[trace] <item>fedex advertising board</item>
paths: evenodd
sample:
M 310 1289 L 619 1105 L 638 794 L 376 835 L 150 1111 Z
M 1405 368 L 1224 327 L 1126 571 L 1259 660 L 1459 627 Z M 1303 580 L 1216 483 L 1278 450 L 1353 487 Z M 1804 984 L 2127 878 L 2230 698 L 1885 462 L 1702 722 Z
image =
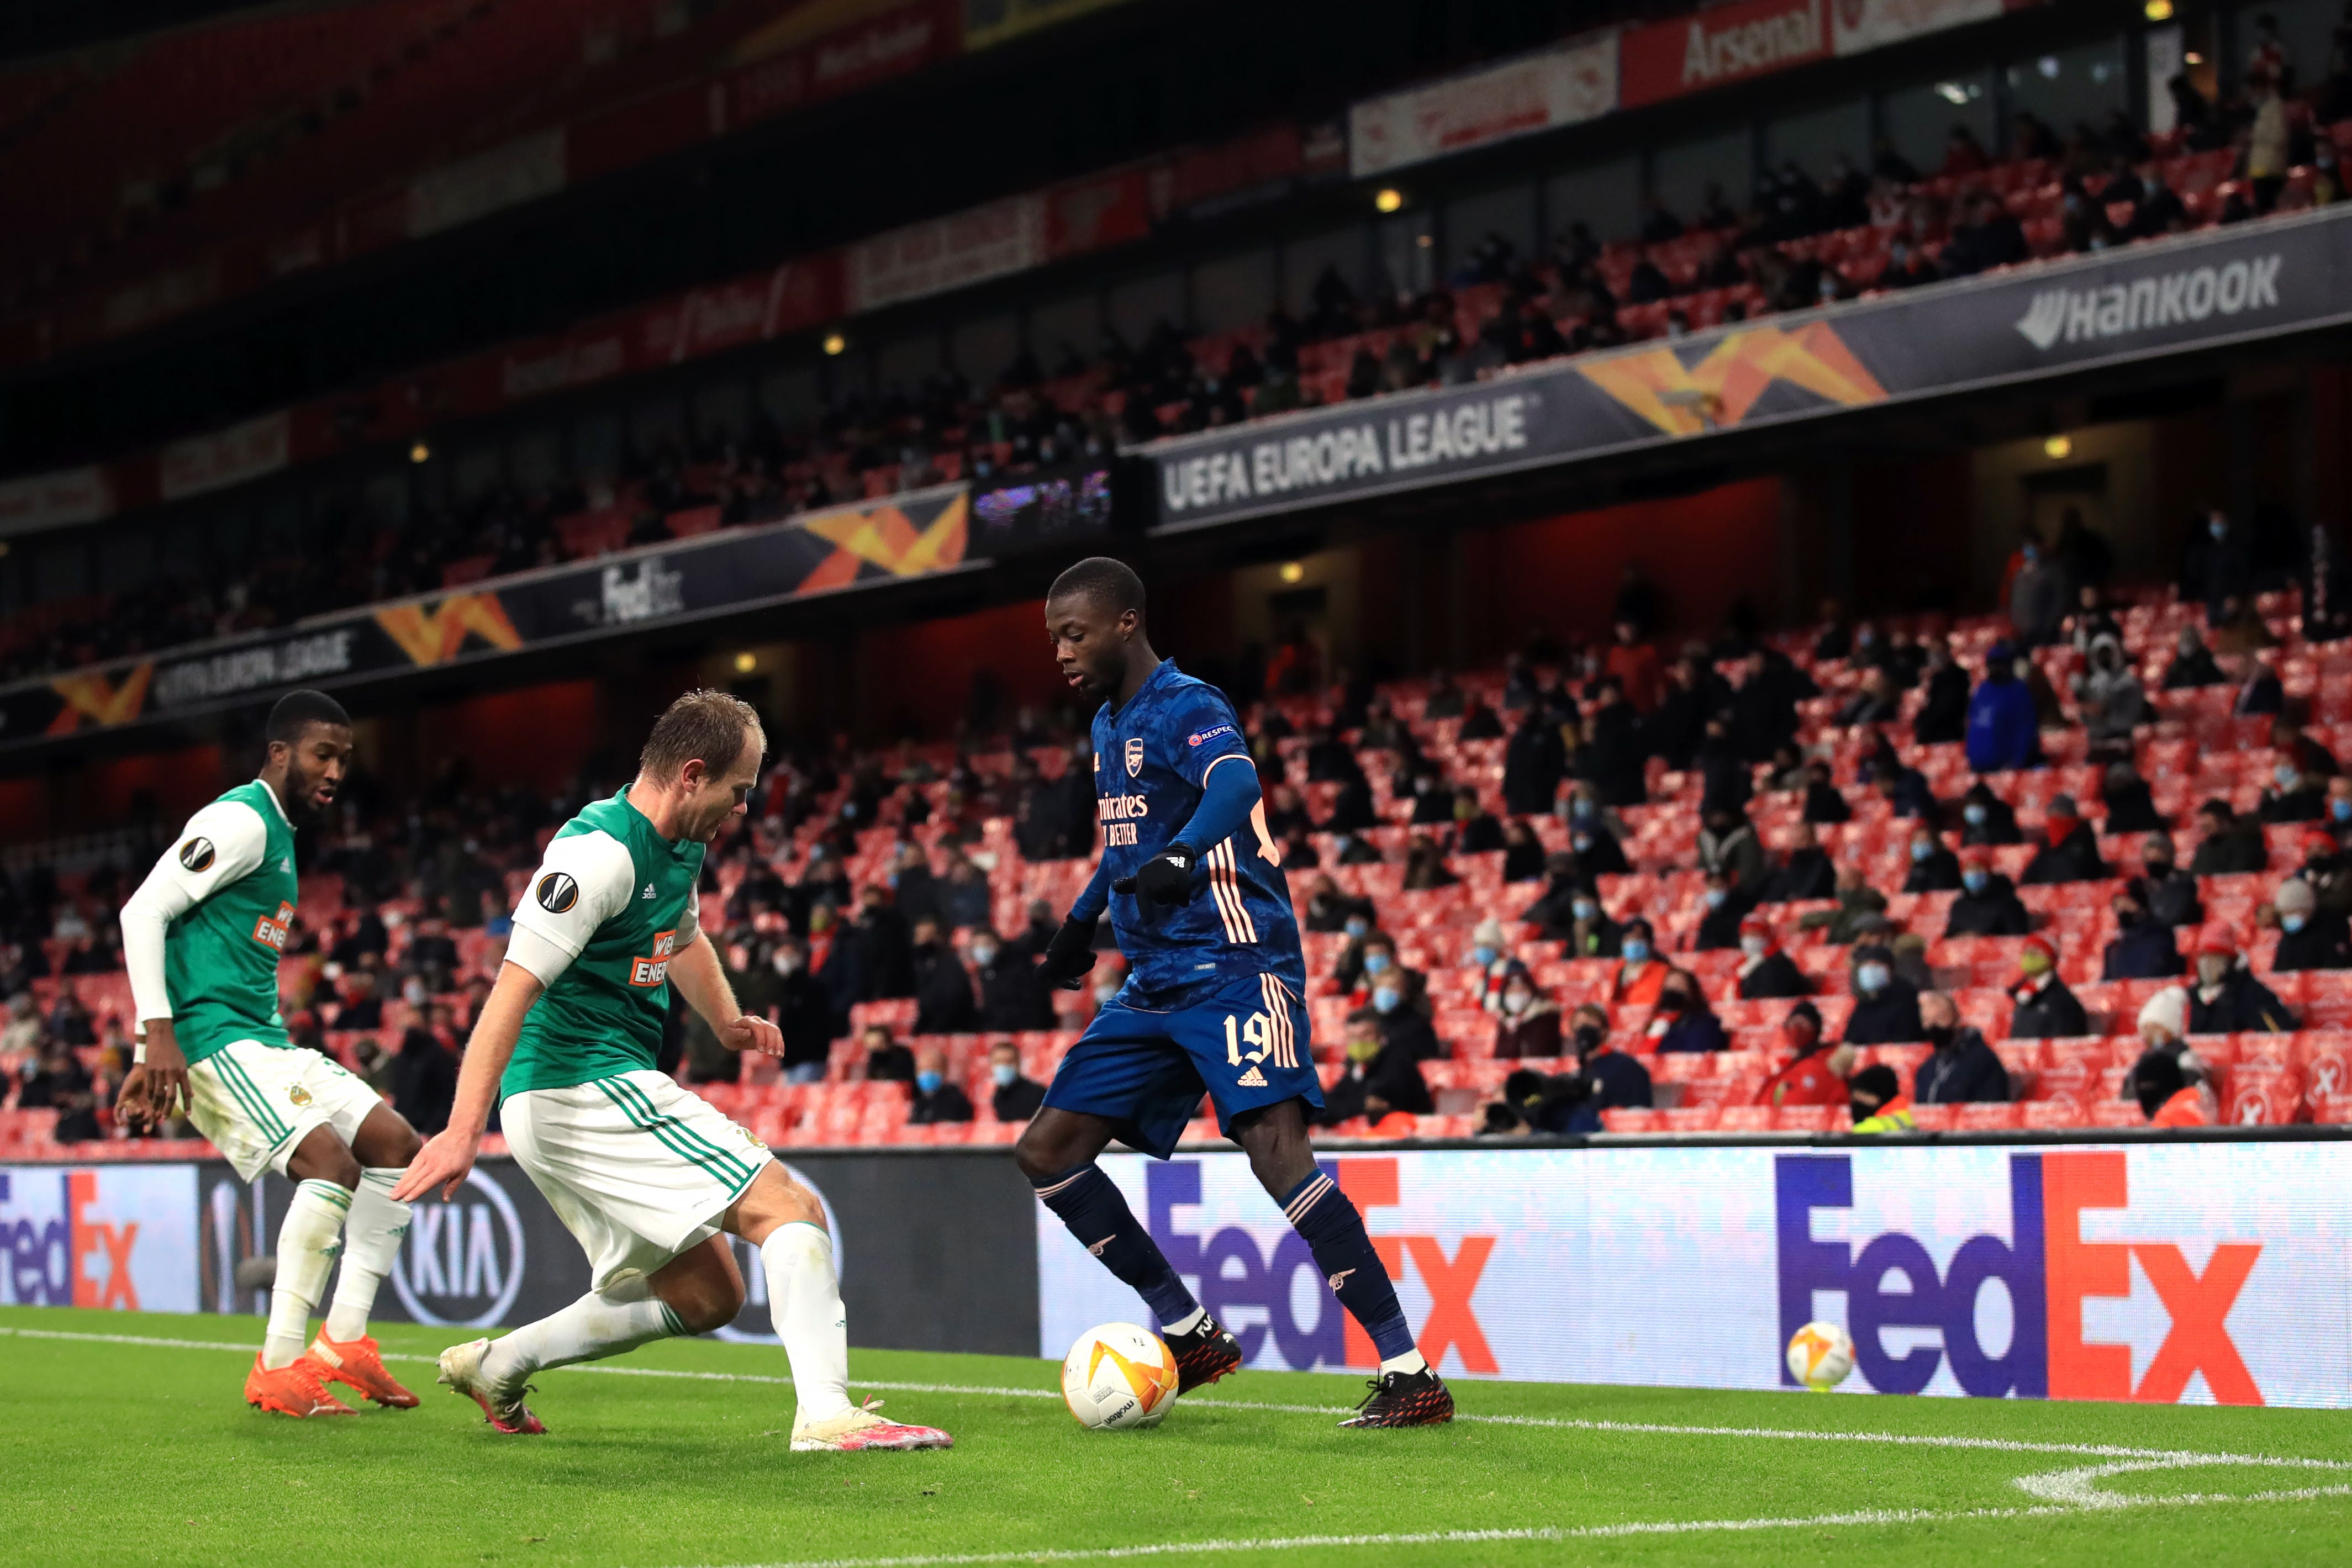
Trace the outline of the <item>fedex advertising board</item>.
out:
M 1790 1385 L 1781 1354 L 1790 1333 L 1815 1316 L 1844 1323 L 1858 1346 L 1852 1392 L 2344 1406 L 2352 1397 L 2352 1143 L 2172 1145 L 1522 1149 L 1337 1155 L 1321 1163 L 1363 1212 L 1427 1356 L 1453 1376 L 1756 1389 Z M 1337 1370 L 1371 1367 L 1371 1345 L 1339 1308 L 1307 1250 L 1236 1154 L 1101 1162 L 1171 1260 L 1259 1367 Z M 1040 1354 L 1057 1358 L 1084 1329 L 1146 1309 L 1039 1208 Z
M 194 1232 L 195 1172 L 191 1165 L 0 1167 L 0 1304 L 71 1306 L 136 1311 L 193 1312 L 197 1309 L 197 1256 Z

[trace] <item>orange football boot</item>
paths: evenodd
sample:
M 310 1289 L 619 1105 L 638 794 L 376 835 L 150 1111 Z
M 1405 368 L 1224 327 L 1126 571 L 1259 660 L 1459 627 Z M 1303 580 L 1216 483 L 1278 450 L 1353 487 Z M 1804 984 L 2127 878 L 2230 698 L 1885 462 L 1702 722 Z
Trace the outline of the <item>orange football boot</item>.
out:
M 299 1418 L 324 1416 L 350 1416 L 357 1414 L 328 1392 L 320 1377 L 320 1367 L 306 1355 L 281 1368 L 266 1369 L 258 1351 L 244 1387 L 247 1403 L 260 1409 Z
M 403 1386 L 384 1367 L 377 1342 L 368 1334 L 349 1342 L 331 1341 L 322 1331 L 317 1335 L 307 1354 L 318 1364 L 316 1368 L 321 1382 L 341 1382 L 383 1407 L 413 1408 L 419 1405 L 418 1397 Z

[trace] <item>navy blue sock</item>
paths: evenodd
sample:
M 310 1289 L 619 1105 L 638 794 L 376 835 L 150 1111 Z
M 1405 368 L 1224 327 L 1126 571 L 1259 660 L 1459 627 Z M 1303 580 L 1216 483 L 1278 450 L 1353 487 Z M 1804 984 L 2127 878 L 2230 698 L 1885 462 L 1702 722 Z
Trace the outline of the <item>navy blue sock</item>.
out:
M 1282 1198 L 1282 1207 L 1292 1226 L 1308 1244 L 1314 1259 L 1342 1305 L 1364 1329 L 1384 1362 L 1415 1350 L 1415 1343 L 1389 1273 L 1372 1247 L 1359 1210 L 1328 1175 L 1318 1169 Z
M 1163 1327 L 1179 1323 L 1200 1310 L 1198 1303 L 1146 1229 L 1136 1219 L 1119 1189 L 1091 1162 L 1035 1186 L 1040 1199 L 1060 1218 L 1075 1238 L 1121 1280 L 1138 1291 Z

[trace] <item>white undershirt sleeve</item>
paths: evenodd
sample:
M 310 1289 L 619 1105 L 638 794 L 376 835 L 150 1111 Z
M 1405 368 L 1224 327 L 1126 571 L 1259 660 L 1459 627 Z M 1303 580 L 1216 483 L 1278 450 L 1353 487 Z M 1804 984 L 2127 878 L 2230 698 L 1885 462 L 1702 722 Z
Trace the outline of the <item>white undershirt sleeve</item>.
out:
M 215 801 L 194 813 L 172 848 L 164 852 L 121 912 L 120 922 L 125 960 L 138 1021 L 173 1017 L 166 981 L 165 938 L 171 923 L 220 889 L 258 868 L 267 844 L 266 826 L 258 813 L 244 801 Z
M 514 912 L 513 927 L 506 956 L 548 985 L 563 973 L 590 942 L 598 927 L 626 905 L 635 889 L 635 867 L 625 845 L 601 831 L 552 840 Z

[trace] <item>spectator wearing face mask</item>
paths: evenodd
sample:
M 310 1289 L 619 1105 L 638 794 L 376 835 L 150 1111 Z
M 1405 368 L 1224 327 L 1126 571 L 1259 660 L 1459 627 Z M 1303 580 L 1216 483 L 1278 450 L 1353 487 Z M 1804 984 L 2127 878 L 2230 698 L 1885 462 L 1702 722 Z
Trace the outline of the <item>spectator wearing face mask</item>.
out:
M 2202 833 L 2189 869 L 2198 877 L 2248 873 L 2266 869 L 2269 853 L 2261 824 L 2252 814 L 2240 816 L 2225 800 L 2214 797 L 2199 807 L 2198 817 Z
M 2352 776 L 2338 774 L 2328 779 L 2326 784 L 2326 808 L 2323 821 L 2324 828 L 2342 844 L 2352 842 Z
M 1376 1124 L 1395 1111 L 1415 1115 L 1432 1113 L 1433 1103 L 1411 1047 L 1396 1039 L 1384 1026 L 1382 1019 L 1366 1009 L 1350 1015 L 1344 1048 L 1344 1064 L 1339 1075 L 1324 1092 L 1326 1104 L 1317 1119 L 1327 1127 L 1360 1117 Z
M 1701 896 L 1703 912 L 1691 946 L 1694 951 L 1722 951 L 1737 946 L 1743 920 L 1756 904 L 1754 894 L 1731 883 L 1727 871 L 1719 868 L 1707 873 Z
M 2095 747 L 2128 746 L 2134 730 L 2151 717 L 2143 687 L 2125 654 L 2118 638 L 2104 633 L 2092 642 L 2088 659 L 2089 668 L 2080 678 L 2077 689 L 2082 721 L 2091 744 Z
M 1579 884 L 1570 890 L 1566 903 L 1567 925 L 1559 933 L 1567 955 L 1572 958 L 1622 958 L 1624 955 L 1625 927 L 1612 917 L 1600 901 L 1597 894 L 1589 884 Z M 1548 936 L 1553 928 L 1547 925 Z
M 1495 1057 L 1507 1059 L 1558 1057 L 1561 1051 L 1561 1017 L 1558 1007 L 1538 989 L 1524 967 L 1513 963 L 1496 1004 L 1498 1015 L 1494 1051 Z
M 1855 946 L 1853 955 L 1852 983 L 1856 1000 L 1844 1031 L 1843 1043 L 1857 1046 L 1914 1043 L 1922 1040 L 1918 989 L 1895 974 L 1892 955 L 1887 947 L 1874 943 Z
M 1920 1007 L 1924 1038 L 1936 1048 L 1933 1054 L 1919 1064 L 1915 1072 L 1912 1098 L 1916 1104 L 2008 1102 L 2011 1097 L 2011 1084 L 2005 1066 L 1979 1030 L 1963 1024 L 1952 998 L 1937 991 L 1921 997 Z
M 1868 884 L 1864 868 L 1858 861 L 1850 861 L 1837 867 L 1833 894 L 1835 907 L 1828 912 L 1812 911 L 1799 917 L 1801 929 L 1824 929 L 1827 940 L 1833 945 L 1853 945 L 1863 934 L 1866 921 L 1883 918 L 1888 904 L 1885 896 Z
M 2326 782 L 2321 777 L 2304 771 L 2292 758 L 2282 753 L 2273 768 L 2273 785 L 2263 791 L 2257 813 L 2263 823 L 2319 822 L 2327 811 Z
M 2294 876 L 2312 889 L 2316 910 L 2326 913 L 2352 914 L 2352 860 L 2331 834 L 2316 830 L 2305 833 L 2301 847 L 2303 863 Z
M 1964 847 L 1989 847 L 2020 843 L 2024 839 L 2012 809 L 1981 779 L 1973 782 L 1961 800 L 1962 830 L 1959 841 Z
M 1597 822 L 1588 826 L 1570 817 L 1570 842 L 1579 874 L 1588 880 L 1605 875 L 1623 875 L 1631 870 L 1618 836 Z
M 1754 1103 L 1769 1106 L 1843 1104 L 1847 1097 L 1845 1081 L 1838 1069 L 1850 1066 L 1853 1053 L 1843 1047 L 1832 1049 L 1824 1039 L 1820 1013 L 1811 1001 L 1800 1001 L 1780 1026 L 1781 1040 L 1791 1053 L 1790 1059 L 1762 1085 Z
M 1427 999 L 1418 973 L 1393 962 L 1375 972 L 1369 966 L 1361 996 L 1363 1007 L 1375 1016 L 1384 1041 L 1404 1051 L 1412 1060 L 1437 1060 L 1450 1053 L 1436 1035 L 1429 1019 Z
M 1821 848 L 1815 830 L 1809 821 L 1800 823 L 1790 831 L 1790 848 L 1759 891 L 1758 902 L 1766 904 L 1807 901 L 1834 896 L 1838 873 L 1826 852 Z
M 2077 1038 L 2091 1033 L 2084 1009 L 2057 973 L 2058 952 L 2045 936 L 2027 936 L 2019 952 L 2020 980 L 2009 988 L 2013 1009 L 2009 1032 L 2011 1039 Z
M 1855 1071 L 1847 1082 L 1847 1099 L 1853 1132 L 1859 1135 L 1878 1135 L 1913 1132 L 1917 1128 L 1909 1100 L 1903 1093 L 1894 1068 L 1879 1062 Z
M 2230 677 L 2221 667 L 2195 627 L 2184 626 L 2178 636 L 2175 656 L 2168 665 L 2161 682 L 2162 690 L 2168 691 L 2200 688 L 2228 684 Z
M 1813 987 L 1811 978 L 1780 949 L 1769 921 L 1762 915 L 1751 913 L 1739 923 L 1739 943 L 1742 957 L 1735 977 L 1736 995 L 1741 1000 L 1773 999 L 1811 996 Z
M 2096 838 L 2089 824 L 2082 819 L 2073 797 L 2061 794 L 2051 800 L 2043 826 L 2042 841 L 2020 878 L 2023 885 L 2045 885 L 2074 882 L 2105 880 L 2113 874 L 2099 854 Z
M 981 1028 L 992 1031 L 1015 1032 L 1033 1030 L 1049 1030 L 1056 1026 L 1049 993 L 1034 963 L 1024 956 L 1006 951 L 993 930 L 984 926 L 975 931 L 969 944 L 972 972 L 979 987 Z
M 862 1037 L 866 1051 L 865 1078 L 866 1082 L 913 1082 L 917 1068 L 914 1053 L 905 1045 L 896 1041 L 887 1027 L 879 1023 L 866 1026 Z
M 1669 975 L 1668 967 L 1656 956 L 1652 928 L 1646 919 L 1637 917 L 1624 925 L 1620 945 L 1621 963 L 1611 984 L 1609 1000 L 1612 1007 L 1648 1009 L 1655 1007 Z
M 1958 891 L 1962 884 L 1958 859 L 1932 830 L 1923 825 L 1914 829 L 1909 847 L 1910 868 L 1900 891 L 1906 894 Z
M 1489 915 L 1473 929 L 1471 946 L 1463 961 L 1480 1007 L 1490 1013 L 1497 1010 L 1504 985 L 1512 970 L 1519 966 L 1512 955 L 1509 938 L 1501 922 Z
M 2188 1082 L 2177 1057 L 2159 1050 L 2144 1052 L 2130 1071 L 2124 1089 L 2127 1097 L 2137 1101 L 2152 1127 L 2187 1127 L 2210 1125 L 2213 1120 L 2199 1087 Z
M 2188 996 L 2188 1034 L 2194 1035 L 2252 1032 L 2293 1032 L 2299 1027 L 2295 1016 L 2273 992 L 2258 981 L 2241 958 L 2236 935 L 2219 921 L 2207 926 L 2198 944 L 2196 980 Z
M 909 1125 L 967 1123 L 974 1119 L 974 1107 L 962 1089 L 946 1080 L 944 1053 L 936 1047 L 928 1047 L 916 1053 L 913 1091 L 908 1120 Z
M 1306 928 L 1309 933 L 1323 934 L 1337 933 L 1346 928 L 1350 919 L 1361 920 L 1364 929 L 1370 928 L 1370 914 L 1363 901 L 1342 893 L 1331 877 L 1326 874 L 1318 877 L 1306 907 Z
M 1685 970 L 1671 969 L 1662 986 L 1654 1014 L 1645 1032 L 1660 1054 L 1717 1051 L 1728 1049 L 1729 1040 L 1726 1030 L 1705 999 L 1703 989 L 1696 977 Z
M 2273 907 L 2282 934 L 2271 964 L 2273 973 L 2352 968 L 2352 925 L 2342 912 L 2319 909 L 2312 887 L 2298 877 L 2283 883 L 2274 895 Z
M 768 959 L 772 978 L 766 988 L 784 1045 L 783 1073 L 789 1082 L 803 1083 L 821 1081 L 824 1074 L 831 1040 L 835 1037 L 835 1018 L 829 994 L 808 967 L 806 951 L 795 939 L 779 942 Z
M 1387 940 L 1384 934 L 1380 931 L 1370 909 L 1351 910 L 1339 929 L 1348 939 L 1336 963 L 1334 975 L 1342 989 L 1352 991 L 1358 988 L 1362 977 L 1366 947 L 1369 943 Z
M 1969 766 L 1979 773 L 2009 771 L 2040 765 L 2038 709 L 2032 693 L 2018 676 L 2016 653 L 2008 643 L 1995 643 L 1988 652 L 1983 677 L 1970 699 L 1965 748 Z
M 1383 857 L 1379 846 L 1368 838 L 1354 831 L 1338 831 L 1332 834 L 1333 863 L 1339 866 L 1383 863 Z
M 1844 823 L 1852 819 L 1852 807 L 1832 782 L 1832 772 L 1829 762 L 1817 760 L 1807 766 L 1804 799 L 1801 812 L 1801 821 L 1807 825 Z
M 2150 914 L 2141 893 L 2142 881 L 2137 878 L 2126 882 L 2110 903 L 2118 934 L 2105 946 L 2101 978 L 2105 981 L 2169 977 L 2181 974 L 2184 967 L 2170 925 Z
M 1012 1040 L 1003 1040 L 992 1044 L 990 1054 L 992 1091 L 991 1106 L 993 1118 L 1000 1123 L 1024 1122 L 1033 1118 L 1043 1103 L 1045 1086 L 1022 1073 L 1018 1048 Z

